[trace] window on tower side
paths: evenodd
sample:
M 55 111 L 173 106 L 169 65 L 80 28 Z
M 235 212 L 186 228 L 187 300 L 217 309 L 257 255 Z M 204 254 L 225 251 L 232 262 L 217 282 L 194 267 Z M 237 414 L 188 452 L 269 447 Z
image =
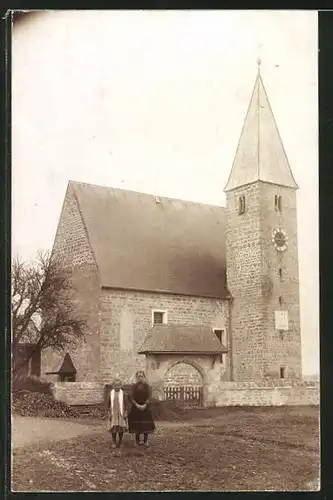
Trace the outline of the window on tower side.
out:
M 283 211 L 282 210 L 282 197 L 279 195 L 275 195 L 275 210 L 279 212 Z
M 240 215 L 245 213 L 245 196 L 240 196 L 238 199 L 238 214 Z

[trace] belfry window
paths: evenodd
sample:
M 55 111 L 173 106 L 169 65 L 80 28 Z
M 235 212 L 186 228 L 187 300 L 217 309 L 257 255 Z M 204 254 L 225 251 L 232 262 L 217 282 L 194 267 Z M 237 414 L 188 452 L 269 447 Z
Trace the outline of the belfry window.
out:
M 59 370 L 58 371 L 50 372 L 46 372 L 46 374 L 58 375 L 58 380 L 61 382 L 74 382 L 76 381 L 76 377 L 77 371 L 74 365 L 70 355 L 69 353 L 66 353 L 62 364 Z
M 280 379 L 284 379 L 285 377 L 285 367 L 280 367 Z
M 275 195 L 275 210 L 279 212 L 282 212 L 282 197 L 279 195 Z
M 240 196 L 238 199 L 238 214 L 240 215 L 245 213 L 245 196 Z

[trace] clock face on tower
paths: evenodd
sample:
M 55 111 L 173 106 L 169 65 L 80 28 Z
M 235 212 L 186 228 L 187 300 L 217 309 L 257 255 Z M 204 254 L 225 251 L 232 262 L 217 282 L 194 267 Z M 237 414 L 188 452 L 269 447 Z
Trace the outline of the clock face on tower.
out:
M 272 242 L 276 250 L 281 252 L 286 250 L 287 248 L 288 242 L 288 238 L 286 232 L 281 228 L 277 228 L 273 231 L 272 238 Z

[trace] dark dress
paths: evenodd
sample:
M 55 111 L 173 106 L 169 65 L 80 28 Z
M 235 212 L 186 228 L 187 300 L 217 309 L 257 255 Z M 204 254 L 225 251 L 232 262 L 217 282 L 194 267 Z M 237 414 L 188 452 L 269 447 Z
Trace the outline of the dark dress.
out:
M 130 410 L 128 417 L 128 425 L 130 433 L 146 433 L 148 434 L 154 432 L 155 426 L 152 415 L 149 405 L 143 410 L 138 409 L 133 403 Z M 134 384 L 132 388 L 132 393 L 131 400 L 141 405 L 145 404 L 147 400 L 151 397 L 151 392 L 150 388 L 148 384 L 143 382 L 139 382 Z

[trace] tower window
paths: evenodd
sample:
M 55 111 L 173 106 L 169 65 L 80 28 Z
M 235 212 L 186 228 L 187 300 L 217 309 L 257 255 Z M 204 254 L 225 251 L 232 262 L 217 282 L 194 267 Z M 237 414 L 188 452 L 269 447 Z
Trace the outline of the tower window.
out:
M 280 367 L 280 379 L 284 379 L 285 377 L 285 367 Z
M 283 268 L 279 268 L 279 276 L 281 280 L 282 278 L 282 274 L 283 276 L 282 269 Z
M 280 306 L 282 306 L 283 300 L 282 296 L 279 296 L 279 300 L 278 298 Z
M 240 215 L 245 213 L 245 196 L 242 196 L 238 198 L 238 214 Z
M 279 195 L 275 195 L 275 210 L 279 212 L 283 211 L 282 210 L 282 197 Z

